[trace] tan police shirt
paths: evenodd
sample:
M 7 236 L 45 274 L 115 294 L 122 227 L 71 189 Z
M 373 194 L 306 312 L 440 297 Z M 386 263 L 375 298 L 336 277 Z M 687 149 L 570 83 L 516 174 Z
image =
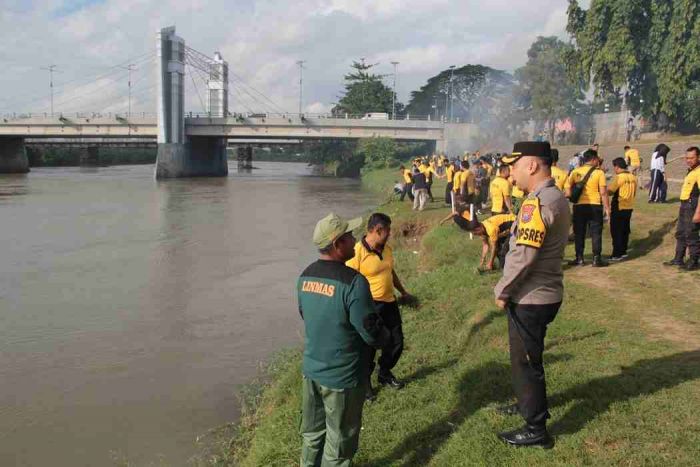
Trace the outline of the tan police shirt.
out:
M 494 290 L 495 298 L 518 304 L 551 304 L 561 302 L 563 298 L 563 283 L 562 262 L 565 248 L 567 244 L 571 217 L 568 202 L 563 193 L 556 187 L 553 179 L 548 179 L 540 184 L 525 200 L 517 218 L 512 227 L 508 253 L 506 257 L 503 275 Z

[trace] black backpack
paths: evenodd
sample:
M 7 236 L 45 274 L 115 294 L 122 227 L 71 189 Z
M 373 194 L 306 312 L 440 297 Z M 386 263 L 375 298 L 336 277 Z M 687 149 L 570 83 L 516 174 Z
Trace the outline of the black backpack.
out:
M 582 180 L 572 186 L 571 193 L 568 199 L 573 203 L 577 203 L 581 196 L 589 179 L 596 167 L 591 167 Z

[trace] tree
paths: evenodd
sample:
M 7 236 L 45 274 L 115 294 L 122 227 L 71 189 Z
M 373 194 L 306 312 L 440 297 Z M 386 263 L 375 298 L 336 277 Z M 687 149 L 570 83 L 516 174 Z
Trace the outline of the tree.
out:
M 359 114 L 363 115 L 370 112 L 377 112 L 392 113 L 392 102 L 393 90 L 385 85 L 382 81 L 383 76 L 372 73 L 371 69 L 377 64 L 367 64 L 363 58 L 360 62 L 354 61 L 351 67 L 355 70 L 344 76 L 346 82 L 344 94 L 332 111 L 334 115 L 351 114 Z M 402 103 L 396 102 L 397 113 L 403 110 Z
M 450 116 L 459 121 L 476 123 L 489 116 L 498 100 L 508 93 L 513 84 L 513 79 L 507 72 L 480 65 L 466 65 L 459 68 L 443 70 L 438 74 L 428 79 L 427 83 L 418 90 L 411 93 L 411 99 L 406 107 L 406 112 L 410 114 L 450 118 Z M 452 78 L 452 102 L 450 107 L 450 82 Z
M 534 120 L 545 124 L 550 141 L 554 141 L 555 125 L 557 121 L 574 115 L 581 105 L 580 101 L 584 98 L 583 85 L 580 81 L 575 81 L 567 71 L 565 60 L 566 54 L 571 52 L 571 47 L 555 37 L 538 37 L 528 51 L 528 60 L 526 65 L 517 70 L 515 74 L 518 84 L 518 93 L 526 113 Z
M 385 168 L 395 166 L 397 163 L 398 148 L 396 143 L 393 139 L 384 137 L 373 137 L 360 140 L 357 146 L 356 153 L 363 158 L 365 164 L 373 168 Z
M 573 39 L 575 47 L 566 55 L 570 72 L 586 83 L 592 83 L 596 97 L 606 99 L 609 95 L 621 93 L 632 113 L 650 117 L 667 116 L 678 127 L 686 122 L 688 99 L 693 100 L 692 90 L 700 78 L 700 3 L 696 0 L 592 0 L 588 10 L 582 10 L 577 0 L 569 0 L 567 30 Z

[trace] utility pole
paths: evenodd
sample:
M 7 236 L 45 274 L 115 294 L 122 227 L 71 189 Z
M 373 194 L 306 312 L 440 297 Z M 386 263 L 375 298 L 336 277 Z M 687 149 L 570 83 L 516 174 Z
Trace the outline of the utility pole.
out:
M 396 61 L 392 61 L 391 63 L 394 67 L 393 85 L 392 96 L 392 120 L 396 119 L 395 111 L 396 107 L 396 94 L 397 72 L 397 66 L 400 62 Z
M 132 75 L 132 71 L 136 69 L 134 64 L 129 64 L 128 66 L 123 68 L 128 69 L 128 109 L 127 118 L 130 118 L 131 112 L 131 99 Z
M 451 72 L 450 75 L 449 89 L 449 93 L 450 99 L 449 98 L 450 108 L 450 122 L 452 122 L 453 118 L 453 73 L 455 66 L 453 65 L 449 67 Z
M 300 60 L 295 63 L 299 66 L 299 113 L 300 117 L 302 115 L 303 95 L 303 66 L 305 62 L 305 60 Z
M 50 75 L 50 92 L 51 110 L 50 114 L 52 118 L 54 114 L 54 107 L 53 86 L 53 74 L 56 67 L 56 65 L 50 65 L 47 67 L 43 67 L 40 69 L 47 70 L 48 70 Z

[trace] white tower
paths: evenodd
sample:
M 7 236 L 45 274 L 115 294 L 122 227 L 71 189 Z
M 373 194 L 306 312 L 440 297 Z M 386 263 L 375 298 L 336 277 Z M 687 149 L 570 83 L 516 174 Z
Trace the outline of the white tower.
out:
M 219 52 L 215 52 L 213 62 L 210 70 L 208 86 L 209 93 L 208 106 L 208 112 L 211 117 L 226 117 L 228 114 L 228 63 L 224 61 Z
M 184 127 L 184 98 L 185 44 L 184 40 L 175 34 L 175 27 L 171 26 L 160 30 L 157 34 L 157 46 L 159 70 L 157 111 L 158 119 L 158 136 L 157 143 L 162 144 L 185 144 Z

